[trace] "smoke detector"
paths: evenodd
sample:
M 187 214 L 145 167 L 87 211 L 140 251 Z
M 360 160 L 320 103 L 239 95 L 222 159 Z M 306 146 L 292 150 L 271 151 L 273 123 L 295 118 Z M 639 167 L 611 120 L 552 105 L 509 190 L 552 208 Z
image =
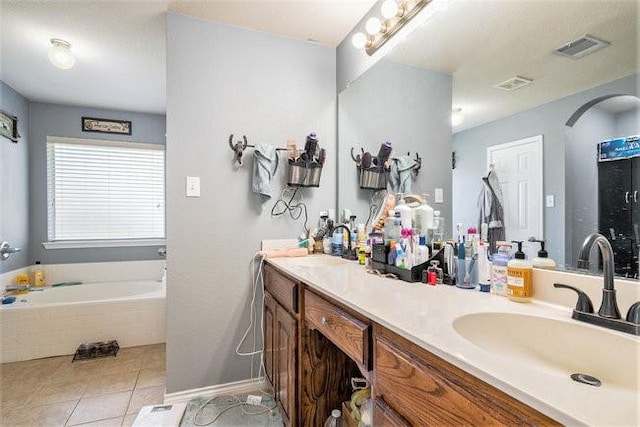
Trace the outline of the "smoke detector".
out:
M 501 89 L 507 91 L 512 91 L 523 87 L 533 82 L 534 80 L 519 76 L 516 76 L 494 86 L 496 88 Z
M 578 39 L 569 42 L 554 50 L 552 53 L 565 57 L 576 60 L 610 45 L 610 42 L 605 41 L 589 35 L 586 35 Z

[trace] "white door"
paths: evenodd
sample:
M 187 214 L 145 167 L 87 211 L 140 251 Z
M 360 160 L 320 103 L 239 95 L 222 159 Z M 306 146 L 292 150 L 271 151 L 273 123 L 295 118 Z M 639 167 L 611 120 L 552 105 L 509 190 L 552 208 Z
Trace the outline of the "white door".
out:
M 493 167 L 500 182 L 504 200 L 504 209 L 507 240 L 527 241 L 532 236 L 538 239 L 544 239 L 543 226 L 543 142 L 542 134 L 508 143 L 487 147 L 487 154 L 488 168 Z M 523 248 L 529 260 L 536 256 L 539 244 L 524 243 Z

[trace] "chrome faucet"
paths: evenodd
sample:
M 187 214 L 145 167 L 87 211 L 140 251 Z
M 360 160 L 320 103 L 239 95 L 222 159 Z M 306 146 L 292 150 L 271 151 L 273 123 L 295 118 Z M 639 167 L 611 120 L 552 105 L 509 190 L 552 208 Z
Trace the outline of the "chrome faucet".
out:
M 608 240 L 602 234 L 594 233 L 586 238 L 579 253 L 577 265 L 578 269 L 588 269 L 590 251 L 594 244 L 598 245 L 602 256 L 604 281 L 602 301 L 598 313 L 594 314 L 593 304 L 587 294 L 575 287 L 556 283 L 553 287 L 570 289 L 578 293 L 578 301 L 572 315 L 573 319 L 640 336 L 640 301 L 633 304 L 629 310 L 626 319 L 622 319 L 617 304 L 614 285 L 614 257 L 612 248 Z
M 8 259 L 10 254 L 11 254 L 22 251 L 20 250 L 22 249 L 11 246 L 7 241 L 3 241 L 0 245 L 0 260 L 4 261 Z

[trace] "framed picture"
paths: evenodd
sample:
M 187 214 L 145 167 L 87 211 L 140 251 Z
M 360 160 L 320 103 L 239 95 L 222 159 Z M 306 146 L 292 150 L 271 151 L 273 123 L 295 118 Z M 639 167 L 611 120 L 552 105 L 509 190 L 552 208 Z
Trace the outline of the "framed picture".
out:
M 131 135 L 132 129 L 132 121 L 106 119 L 87 117 L 82 117 L 82 131 L 87 132 L 92 132 L 127 135 Z
M 11 140 L 12 142 L 17 143 L 20 136 L 18 133 L 17 124 L 17 117 L 10 114 L 0 109 L 0 135 L 1 135 Z

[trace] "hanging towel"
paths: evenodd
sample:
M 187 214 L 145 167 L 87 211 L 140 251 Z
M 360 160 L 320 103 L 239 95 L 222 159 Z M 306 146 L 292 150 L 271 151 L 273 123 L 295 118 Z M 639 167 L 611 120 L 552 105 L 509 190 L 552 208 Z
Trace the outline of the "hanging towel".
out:
M 417 166 L 416 161 L 409 156 L 405 155 L 398 158 L 393 159 L 390 169 L 390 175 L 391 189 L 393 193 L 400 193 L 407 194 L 411 192 L 411 178 L 412 170 Z
M 479 211 L 478 229 L 481 229 L 481 223 L 487 223 L 488 227 L 488 240 L 491 252 L 494 253 L 496 249 L 496 242 L 501 241 L 506 239 L 506 233 L 504 219 L 503 197 L 498 177 L 492 168 L 487 176 L 482 178 L 482 187 L 478 199 L 477 204 Z
M 263 196 L 267 199 L 271 198 L 272 194 L 271 193 L 270 181 L 274 176 L 278 166 L 278 157 L 276 148 L 267 144 L 261 143 L 256 143 L 254 149 L 253 175 L 252 178 L 252 191 Z

